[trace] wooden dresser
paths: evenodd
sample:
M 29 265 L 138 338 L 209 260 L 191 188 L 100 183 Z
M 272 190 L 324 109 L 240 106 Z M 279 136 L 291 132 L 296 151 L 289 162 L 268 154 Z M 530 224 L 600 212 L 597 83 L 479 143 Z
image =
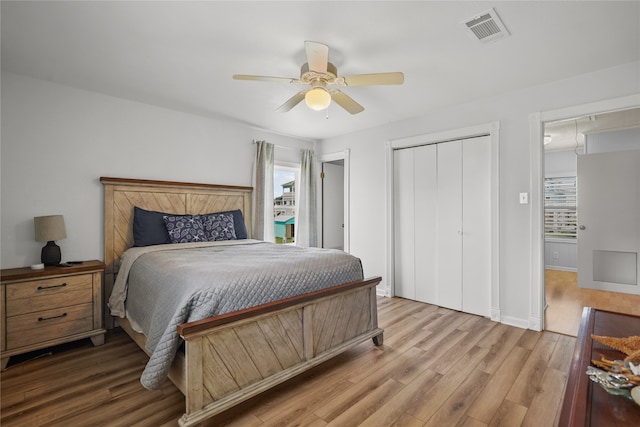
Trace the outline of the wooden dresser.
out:
M 105 264 L 95 260 L 84 262 L 67 267 L 47 267 L 42 270 L 32 270 L 28 268 L 1 269 L 0 303 L 1 310 L 0 319 L 1 369 L 5 368 L 11 356 L 67 342 L 89 337 L 96 346 L 104 343 L 103 312 L 103 279 Z
M 588 427 L 640 426 L 640 407 L 630 400 L 619 396 L 610 395 L 599 385 L 591 381 L 586 374 L 587 368 L 590 364 L 592 359 L 600 359 L 601 354 L 610 359 L 623 359 L 626 355 L 592 340 L 591 334 L 603 336 L 622 337 L 634 335 L 640 335 L 640 317 L 604 311 L 585 307 L 583 313 L 579 332 L 566 386 L 562 409 L 558 425 L 564 427 Z

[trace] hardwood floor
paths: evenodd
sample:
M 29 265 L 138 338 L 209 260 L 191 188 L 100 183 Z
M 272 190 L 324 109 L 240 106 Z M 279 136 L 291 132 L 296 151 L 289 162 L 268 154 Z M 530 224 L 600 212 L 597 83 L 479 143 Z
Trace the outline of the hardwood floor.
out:
M 575 338 L 548 332 L 536 332 L 503 325 L 484 318 L 398 298 L 379 298 L 379 322 L 385 330 L 384 346 L 376 347 L 367 342 L 297 377 L 206 422 L 204 426 L 467 426 L 556 426 L 567 374 L 575 342 Z M 93 348 L 87 343 L 64 352 L 13 365 L 1 374 L 1 426 L 175 426 L 184 409 L 183 396 L 168 380 L 160 391 L 151 391 L 143 389 L 138 380 L 147 358 L 123 331 L 116 330 L 108 333 L 105 346 Z
M 577 283 L 577 273 L 557 270 L 545 270 L 545 294 L 547 306 L 545 313 L 545 330 L 577 337 L 583 307 L 587 306 L 609 311 L 624 313 L 640 316 L 640 295 L 634 295 L 578 288 Z

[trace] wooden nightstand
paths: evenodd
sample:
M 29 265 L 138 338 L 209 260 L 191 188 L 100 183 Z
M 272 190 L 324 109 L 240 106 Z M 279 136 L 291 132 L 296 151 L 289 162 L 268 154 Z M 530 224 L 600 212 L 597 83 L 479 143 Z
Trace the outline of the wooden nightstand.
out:
M 1 309 L 0 320 L 1 368 L 5 368 L 11 356 L 67 342 L 89 337 L 95 346 L 103 344 L 106 331 L 103 327 L 103 277 L 105 264 L 95 259 L 68 267 L 47 267 L 43 270 L 32 270 L 28 268 L 1 269 L 0 304 Z

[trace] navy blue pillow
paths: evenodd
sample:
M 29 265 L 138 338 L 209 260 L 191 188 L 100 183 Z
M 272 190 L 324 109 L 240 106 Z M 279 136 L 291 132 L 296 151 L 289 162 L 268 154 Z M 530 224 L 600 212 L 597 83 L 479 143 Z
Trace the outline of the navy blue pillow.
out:
M 138 207 L 134 207 L 133 233 L 134 241 L 134 246 L 138 247 L 155 245 L 160 244 L 167 244 L 172 243 L 163 218 L 167 213 L 151 211 L 146 210 Z

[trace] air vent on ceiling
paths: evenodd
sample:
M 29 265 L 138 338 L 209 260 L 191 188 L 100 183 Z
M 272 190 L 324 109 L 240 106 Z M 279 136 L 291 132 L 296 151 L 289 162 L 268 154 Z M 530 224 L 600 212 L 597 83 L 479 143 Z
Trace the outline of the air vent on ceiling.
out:
M 493 8 L 460 22 L 470 31 L 470 35 L 475 39 L 484 43 L 506 37 L 509 33 Z

